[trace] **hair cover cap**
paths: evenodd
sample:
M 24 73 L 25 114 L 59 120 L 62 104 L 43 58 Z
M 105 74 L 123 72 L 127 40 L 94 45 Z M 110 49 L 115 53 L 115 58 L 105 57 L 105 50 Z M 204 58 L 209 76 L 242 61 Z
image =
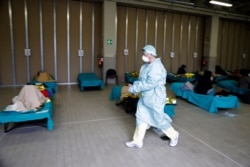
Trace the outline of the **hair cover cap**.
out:
M 142 51 L 153 55 L 153 56 L 157 56 L 155 47 L 151 45 L 147 45 L 143 47 L 142 50 Z

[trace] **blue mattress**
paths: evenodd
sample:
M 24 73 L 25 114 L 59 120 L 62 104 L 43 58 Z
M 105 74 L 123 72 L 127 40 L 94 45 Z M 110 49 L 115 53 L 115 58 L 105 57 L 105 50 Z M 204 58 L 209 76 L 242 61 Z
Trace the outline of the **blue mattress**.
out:
M 233 93 L 239 95 L 243 95 L 249 93 L 250 91 L 249 89 L 246 89 L 238 87 L 238 82 L 234 80 L 221 80 L 223 81 L 219 81 L 217 84 L 217 86 L 218 86 L 225 89 L 229 90 Z
M 183 85 L 183 83 L 172 83 L 170 86 L 170 88 L 176 95 L 177 96 L 181 97 L 207 111 L 213 113 L 218 112 L 218 109 L 223 108 L 239 108 L 239 106 L 238 97 L 236 96 L 231 95 L 227 96 L 220 96 L 208 95 L 198 94 L 190 90 L 182 90 L 181 88 Z
M 112 101 L 120 102 L 121 93 L 122 89 L 122 86 L 114 86 L 111 91 L 109 99 Z M 164 113 L 168 114 L 170 117 L 174 117 L 175 115 L 174 108 L 175 110 L 175 105 L 170 104 L 166 104 L 164 108 Z
M 81 91 L 84 91 L 84 87 L 100 87 L 102 90 L 104 87 L 104 82 L 100 79 L 98 77 L 95 73 L 91 73 L 91 72 L 89 73 L 80 73 L 77 78 L 79 85 Z
M 51 101 L 47 101 L 42 108 L 37 111 L 28 111 L 24 113 L 22 113 L 15 111 L 0 111 L 0 123 L 4 124 L 11 123 L 15 123 L 29 121 L 45 119 L 47 119 L 47 126 L 48 130 L 53 130 L 54 128 L 54 123 L 52 118 L 53 112 L 53 105 Z

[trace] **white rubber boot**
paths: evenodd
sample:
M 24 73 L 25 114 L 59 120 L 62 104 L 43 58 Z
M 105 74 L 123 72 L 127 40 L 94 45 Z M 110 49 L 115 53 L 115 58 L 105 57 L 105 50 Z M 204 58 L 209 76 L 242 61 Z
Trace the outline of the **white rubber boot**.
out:
M 179 132 L 178 132 L 172 127 L 171 127 L 166 130 L 162 130 L 166 136 L 168 136 L 170 138 L 170 142 L 169 145 L 173 147 L 177 145 L 178 144 L 179 136 Z
M 133 148 L 132 147 L 142 148 L 143 146 L 143 140 L 148 126 L 146 125 L 148 124 L 142 124 L 138 126 L 137 126 L 134 133 L 133 140 L 129 142 L 127 142 L 125 143 L 127 147 Z

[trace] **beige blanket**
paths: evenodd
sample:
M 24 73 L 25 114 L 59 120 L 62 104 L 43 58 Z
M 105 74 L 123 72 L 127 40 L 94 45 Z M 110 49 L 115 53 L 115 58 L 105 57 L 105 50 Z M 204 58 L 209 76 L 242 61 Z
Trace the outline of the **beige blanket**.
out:
M 39 109 L 41 105 L 45 103 L 47 99 L 34 85 L 25 85 L 21 90 L 18 96 L 15 96 L 12 100 L 12 104 L 6 107 L 5 111 L 11 111 L 26 112 L 30 110 L 35 110 Z

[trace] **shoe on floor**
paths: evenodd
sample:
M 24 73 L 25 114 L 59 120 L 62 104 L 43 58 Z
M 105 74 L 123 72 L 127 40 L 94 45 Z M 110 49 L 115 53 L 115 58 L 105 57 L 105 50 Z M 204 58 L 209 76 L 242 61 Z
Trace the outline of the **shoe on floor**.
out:
M 173 147 L 177 145 L 178 144 L 179 136 L 179 132 L 177 132 L 177 134 L 175 138 L 174 139 L 170 139 L 170 141 L 169 145 Z
M 142 148 L 143 146 L 143 144 L 136 144 L 135 142 L 131 141 L 130 142 L 126 142 L 125 145 L 130 148 L 136 147 L 137 148 Z

